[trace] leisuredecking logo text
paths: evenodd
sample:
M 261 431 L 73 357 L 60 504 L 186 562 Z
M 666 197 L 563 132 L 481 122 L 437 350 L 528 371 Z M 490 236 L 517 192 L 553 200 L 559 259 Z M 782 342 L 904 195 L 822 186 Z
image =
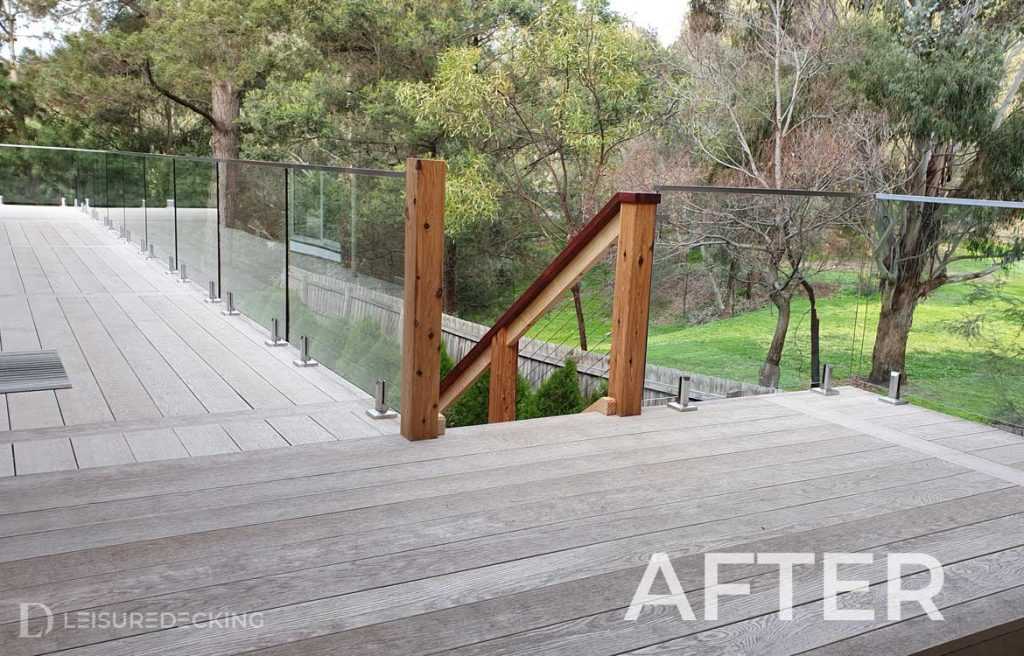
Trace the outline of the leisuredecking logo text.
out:
M 259 612 L 237 614 L 225 612 L 178 612 L 156 611 L 142 612 L 80 611 L 55 614 L 46 604 L 34 602 L 19 603 L 20 618 L 19 629 L 19 638 L 37 638 L 45 636 L 58 627 L 63 630 L 112 629 L 158 630 L 188 625 L 217 629 L 230 628 L 235 629 L 260 628 L 264 626 L 263 614 Z

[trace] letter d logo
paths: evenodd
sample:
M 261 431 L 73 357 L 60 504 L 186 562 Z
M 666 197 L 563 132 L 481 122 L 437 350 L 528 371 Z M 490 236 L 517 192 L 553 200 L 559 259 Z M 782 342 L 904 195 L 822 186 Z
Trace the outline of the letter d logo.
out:
M 19 629 L 19 638 L 38 638 L 46 635 L 53 629 L 53 614 L 49 607 L 45 604 L 32 602 L 33 603 L 19 603 L 20 614 Z M 36 632 L 32 632 L 29 627 L 30 617 L 30 609 L 33 607 L 41 608 L 46 618 L 45 627 Z

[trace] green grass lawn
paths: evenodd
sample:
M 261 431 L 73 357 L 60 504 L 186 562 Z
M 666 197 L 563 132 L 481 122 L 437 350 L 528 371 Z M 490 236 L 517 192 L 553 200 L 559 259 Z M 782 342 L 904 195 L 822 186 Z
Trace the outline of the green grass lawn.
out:
M 908 349 L 906 395 L 914 402 L 968 418 L 1022 422 L 1020 416 L 1009 407 L 1024 400 L 1024 362 L 1002 354 L 1014 340 L 1023 338 L 1011 324 L 990 315 L 983 330 L 983 340 L 969 340 L 951 330 L 950 322 L 993 310 L 991 304 L 969 303 L 970 285 L 958 284 L 944 286 L 918 306 Z M 754 383 L 775 327 L 775 308 L 765 308 L 698 325 L 664 323 L 651 326 L 647 358 L 651 363 Z M 861 296 L 856 291 L 856 273 L 837 271 L 822 276 L 822 280 L 838 284 L 838 291 L 818 302 L 821 325 L 821 353 L 823 361 L 833 364 L 835 377 L 841 382 L 853 375 L 867 374 L 879 309 L 879 295 Z M 781 386 L 788 390 L 805 389 L 810 381 L 809 302 L 801 297 L 794 302 L 791 324 L 783 359 Z M 575 315 L 571 302 L 560 304 L 530 332 L 530 336 L 575 345 Z M 585 300 L 584 307 L 593 350 L 608 350 L 608 343 L 604 336 L 609 330 L 610 299 L 603 292 Z M 1024 267 L 1019 266 L 1003 277 L 1005 292 L 1024 299 Z

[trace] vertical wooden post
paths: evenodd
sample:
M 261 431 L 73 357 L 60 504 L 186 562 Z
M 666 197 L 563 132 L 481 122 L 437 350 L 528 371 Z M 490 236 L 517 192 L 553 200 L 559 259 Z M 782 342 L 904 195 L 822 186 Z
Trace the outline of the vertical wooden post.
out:
M 646 356 L 657 202 L 641 203 L 622 203 L 620 207 L 620 222 L 614 290 L 612 325 L 612 340 L 609 377 L 609 395 L 614 401 L 614 413 L 620 416 L 639 415 L 642 407 L 646 362 Z
M 518 340 L 508 343 L 508 331 L 506 327 L 502 327 L 495 336 L 491 348 L 488 418 L 489 423 L 512 421 L 516 419 L 516 405 L 518 362 Z
M 439 409 L 443 247 L 446 165 L 444 161 L 409 158 L 406 164 L 405 235 L 403 327 L 401 386 L 401 435 L 411 440 L 435 438 L 440 434 Z

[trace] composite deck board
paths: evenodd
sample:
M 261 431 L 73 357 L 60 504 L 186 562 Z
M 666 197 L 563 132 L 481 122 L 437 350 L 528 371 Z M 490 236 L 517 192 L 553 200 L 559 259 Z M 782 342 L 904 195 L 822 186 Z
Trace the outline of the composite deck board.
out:
M 51 389 L 37 391 L 9 393 L 6 396 L 9 426 L 12 431 L 59 426 L 64 424 L 55 393 Z M 4 352 L 38 350 L 41 346 L 26 296 L 2 296 L 0 300 L 0 346 Z
M 68 425 L 109 422 L 114 418 L 107 401 L 93 375 L 91 366 L 85 357 L 56 297 L 48 296 L 29 297 L 30 312 L 39 334 L 41 346 L 57 350 L 73 387 L 55 391 L 63 422 Z
M 25 235 L 24 228 L 20 222 L 6 224 L 8 240 L 9 244 L 13 247 L 24 246 L 29 246 L 29 243 Z
M 204 310 L 200 301 L 194 297 L 187 298 L 171 296 L 167 300 L 178 307 L 180 311 L 189 316 L 228 350 L 242 358 L 264 377 L 267 381 L 284 394 L 295 404 L 319 403 L 331 400 L 330 396 L 308 381 L 296 375 L 297 368 L 268 353 L 269 348 L 253 349 L 254 343 L 242 335 L 220 315 L 212 315 Z
M 71 441 L 74 448 L 78 465 L 81 469 L 96 467 L 116 465 L 136 462 L 134 456 L 123 435 L 117 434 L 99 435 L 72 437 Z
M 545 554 L 508 563 L 502 562 L 429 578 L 331 596 L 326 586 L 344 584 L 344 579 L 329 579 L 316 587 L 305 586 L 298 592 L 308 600 L 282 605 L 275 603 L 263 612 L 264 627 L 227 628 L 208 632 L 192 626 L 142 634 L 80 648 L 80 653 L 130 654 L 179 651 L 206 656 L 282 645 L 295 640 L 431 612 L 523 592 L 538 587 L 620 573 L 641 558 L 659 538 L 655 534 L 566 551 Z M 778 521 L 780 529 L 759 531 L 745 522 L 738 536 L 701 541 L 703 548 L 722 549 L 748 541 L 752 535 L 781 537 L 794 530 L 810 530 L 821 526 L 840 525 L 859 518 L 878 518 L 879 509 L 850 502 L 840 515 L 814 514 L 795 510 L 766 513 L 763 519 L 773 528 Z M 197 591 L 145 604 L 134 602 L 126 606 L 134 609 L 187 608 L 247 609 L 258 600 L 276 596 L 278 601 L 289 599 L 291 577 L 268 577 L 263 586 L 246 585 L 247 593 L 232 590 L 223 598 Z M 82 631 L 52 634 L 55 641 L 64 638 L 78 644 L 89 639 Z M 921 501 L 901 495 L 896 505 L 921 512 Z M 630 587 L 618 590 L 621 603 L 627 603 L 639 577 L 638 571 Z M 105 641 L 113 636 L 101 630 L 92 639 Z M 680 555 L 670 547 L 669 554 Z
M 251 419 L 264 419 L 268 417 L 296 414 L 309 415 L 328 407 L 338 406 L 342 407 L 351 406 L 354 412 L 364 411 L 367 405 L 364 401 L 317 404 L 306 406 L 295 406 L 291 405 L 269 408 L 241 410 L 186 416 L 162 416 L 111 423 L 84 424 L 72 426 L 60 426 L 18 431 L 7 435 L 0 435 L 0 441 L 26 441 L 71 435 L 88 435 L 122 431 L 127 432 L 133 431 L 228 422 Z
M 223 345 L 210 335 L 198 324 L 181 313 L 176 306 L 165 299 L 152 297 L 141 297 L 143 301 L 175 331 L 182 341 L 186 343 L 209 365 L 216 368 L 218 372 L 251 407 L 259 408 L 289 406 L 294 405 L 286 396 L 276 389 L 241 358 L 225 349 Z
M 48 416 L 30 403 L 48 398 L 7 395 L 12 414 L 0 438 L 0 654 L 87 654 L 304 655 L 349 653 L 486 655 L 775 653 L 852 654 L 994 649 L 1010 653 L 1024 641 L 1024 472 L 1024 438 L 916 406 L 885 406 L 869 393 L 844 387 L 836 398 L 801 393 L 701 403 L 695 414 L 648 408 L 640 417 L 580 416 L 451 429 L 438 440 L 412 444 L 394 434 L 394 423 L 365 419 L 366 395 L 321 368 L 293 368 L 294 348 L 266 349 L 263 328 L 200 302 L 202 289 L 176 281 L 79 212 L 36 208 L 13 220 L 0 208 L 0 269 L 16 275 L 0 292 L 0 347 L 58 345 L 74 379 L 93 380 L 67 399 L 49 392 L 52 423 L 26 428 L 26 415 Z M 797 620 L 778 622 L 777 573 L 764 565 L 728 566 L 724 580 L 749 583 L 752 595 L 723 598 L 721 621 L 682 622 L 671 608 L 646 608 L 636 623 L 622 617 L 652 551 L 669 553 L 699 615 L 703 555 L 713 551 L 924 551 L 947 564 L 947 586 L 938 602 L 952 622 L 886 621 L 880 598 L 888 574 L 881 559 L 843 572 L 868 578 L 880 620 L 868 623 L 821 622 L 821 564 L 797 571 Z M 18 640 L 21 600 L 44 602 L 58 613 L 82 610 L 264 613 L 262 627 L 180 625 L 160 632 L 129 625 L 66 630 L 57 616 L 53 631 L 40 640 Z M 122 373 L 147 397 L 165 380 L 195 398 L 187 414 L 168 416 L 171 396 L 153 404 L 148 416 L 88 419 L 87 403 L 115 397 L 123 382 Z M 34 629 L 46 624 L 39 607 L 30 611 Z M 912 569 L 903 575 L 911 587 L 922 580 Z
M 686 415 L 655 409 L 638 418 L 571 417 L 450 431 L 450 435 L 422 446 L 371 438 L 35 477 L 0 481 L 0 495 L 21 487 L 42 494 L 33 511 L 0 514 L 0 553 L 18 559 L 0 563 L 0 643 L 18 626 L 9 601 L 32 594 L 68 611 L 85 608 L 113 611 L 263 611 L 264 628 L 182 626 L 157 632 L 128 627 L 53 632 L 34 647 L 83 654 L 191 653 L 230 654 L 263 649 L 265 654 L 367 653 L 412 654 L 449 650 L 461 654 L 679 652 L 723 651 L 743 640 L 788 654 L 791 645 L 817 649 L 887 627 L 887 623 L 831 627 L 814 619 L 821 578 L 813 568 L 800 575 L 798 622 L 776 628 L 776 576 L 761 565 L 729 569 L 729 578 L 750 583 L 754 594 L 722 603 L 733 616 L 718 623 L 686 623 L 649 608 L 637 623 L 623 623 L 622 615 L 651 551 L 669 552 L 688 589 L 698 588 L 699 563 L 707 550 L 803 551 L 922 550 L 939 556 L 956 584 L 942 603 L 948 607 L 1014 589 L 1024 572 L 1023 488 L 983 471 L 820 419 L 821 414 L 759 401 L 723 401 Z M 1014 464 L 1014 437 L 964 427 L 940 439 L 978 453 L 998 450 L 1004 466 Z M 902 427 L 921 427 L 936 418 L 928 413 L 896 411 Z M 884 565 L 877 563 L 862 570 L 877 593 L 885 581 Z M 869 416 L 872 406 L 843 398 L 850 417 Z M 75 506 L 53 494 L 55 489 L 83 504 Z
M 747 521 L 700 522 L 698 517 L 690 518 L 698 524 L 683 529 L 668 531 L 663 528 L 652 533 L 639 533 L 658 528 L 657 519 L 636 513 L 647 522 L 632 523 L 627 517 L 613 517 L 604 524 L 598 517 L 589 521 L 590 533 L 575 526 L 541 527 L 537 535 L 505 534 L 482 540 L 458 542 L 427 550 L 411 551 L 319 568 L 292 571 L 280 576 L 265 576 L 265 585 L 255 591 L 247 581 L 215 587 L 204 586 L 190 596 L 202 598 L 189 602 L 180 594 L 106 608 L 151 611 L 165 610 L 175 604 L 198 608 L 201 602 L 221 608 L 234 604 L 236 608 L 252 610 L 280 606 L 289 600 L 297 603 L 363 591 L 385 585 L 414 584 L 425 575 L 463 577 L 465 572 L 480 567 L 494 569 L 486 575 L 502 571 L 503 563 L 516 556 L 538 570 L 554 566 L 558 576 L 571 576 L 574 568 L 596 573 L 602 566 L 614 566 L 614 554 L 627 553 L 636 548 L 635 543 L 653 539 L 677 539 L 685 533 L 707 532 L 716 540 L 728 541 L 743 540 L 752 533 Z M 888 499 L 896 490 L 858 495 L 845 502 L 821 501 L 818 505 L 827 512 L 819 519 L 805 521 L 807 525 L 837 521 L 826 511 L 842 508 L 844 518 L 859 514 L 880 514 L 885 512 L 871 505 L 874 498 Z M 751 513 L 760 521 L 770 526 L 793 515 L 798 509 Z M 76 635 L 64 635 L 67 641 L 54 646 L 66 647 L 75 645 Z M 869 511 L 851 510 L 856 502 L 874 508 Z M 815 517 L 814 510 L 819 507 L 813 504 L 803 516 Z M 611 565 L 596 560 L 606 553 Z M 1006 541 L 1019 536 L 1020 527 L 1016 535 L 1004 533 Z M 588 555 L 585 564 L 574 556 Z M 666 508 L 663 517 L 671 516 Z
M 1020 610 L 1024 605 L 1024 586 L 1019 586 L 941 609 L 945 620 L 939 623 L 920 615 L 804 652 L 806 656 L 874 656 L 885 653 L 912 653 L 924 656 L 949 656 L 973 648 L 981 649 L 970 653 L 974 656 L 1017 656 L 1023 639 L 1019 632 L 1024 626 Z M 1005 644 L 1010 637 L 1014 641 Z
M 1024 444 L 1024 440 L 1020 437 L 998 430 L 994 430 L 953 437 L 940 438 L 932 441 L 943 446 L 957 450 L 971 452 L 985 449 Z
M 10 245 L 0 245 L 0 295 L 6 295 L 23 294 L 25 289 L 22 283 L 21 276 L 12 250 Z
M 13 246 L 13 252 L 26 293 L 31 294 L 41 293 L 45 294 L 52 293 L 52 289 L 47 278 L 42 269 L 33 249 L 27 244 L 23 246 Z
M 1024 474 L 1012 468 L 999 463 L 920 438 L 880 424 L 876 418 L 860 418 L 848 412 L 824 407 L 808 399 L 811 393 L 798 393 L 789 395 L 773 395 L 772 401 L 788 407 L 803 408 L 808 414 L 886 441 L 936 457 L 948 460 L 1008 481 L 1014 484 L 1024 486 Z
M 202 574 L 202 586 L 246 580 L 253 577 L 294 572 L 296 577 L 311 577 L 321 573 L 335 578 L 342 571 L 340 563 L 364 562 L 375 569 L 374 576 L 398 575 L 388 571 L 382 555 L 416 552 L 427 570 L 438 571 L 447 567 L 463 567 L 477 560 L 498 557 L 496 549 L 507 555 L 514 551 L 532 555 L 553 547 L 556 541 L 568 546 L 600 541 L 602 536 L 620 536 L 652 526 L 656 519 L 646 518 L 646 524 L 630 525 L 624 512 L 604 511 L 600 506 L 587 508 L 577 502 L 574 514 L 545 517 L 541 504 L 511 508 L 499 516 L 510 523 L 501 525 L 498 513 L 470 513 L 463 517 L 408 525 L 399 533 L 389 528 L 277 548 L 245 549 L 229 558 L 208 559 L 192 564 L 178 563 L 179 577 L 164 578 L 165 565 L 135 570 L 131 587 L 114 598 L 109 590 L 117 575 L 82 577 L 66 582 L 0 593 L 0 604 L 21 594 L 54 602 L 54 608 L 66 608 L 105 599 L 108 603 L 187 589 L 196 583 L 190 576 Z M 701 498 L 699 504 L 676 503 L 686 511 L 676 517 L 665 505 L 656 510 L 672 520 L 665 528 L 724 520 L 797 505 L 816 499 L 836 498 L 872 491 L 885 486 L 884 479 L 862 471 L 840 477 L 841 486 L 827 489 L 821 480 L 782 485 L 770 491 L 779 493 L 777 498 L 766 498 L 763 492 L 746 491 Z M 430 557 L 431 551 L 443 550 L 453 534 L 459 536 L 453 552 L 472 552 L 466 560 Z M 929 481 L 923 468 L 900 479 L 904 486 Z M 943 476 L 946 485 L 955 484 L 958 477 Z M 637 517 L 645 518 L 643 507 L 632 510 Z
M 250 407 L 245 401 L 221 376 L 216 369 L 201 358 L 137 296 L 127 295 L 118 295 L 113 298 L 128 316 L 171 366 L 210 413 L 215 413 L 246 410 Z
M 311 418 L 330 432 L 338 439 L 353 439 L 373 436 L 379 434 L 383 431 L 397 433 L 399 429 L 398 419 L 388 419 L 378 420 L 368 418 L 365 412 L 360 409 L 354 410 L 341 407 L 333 407 L 327 410 L 311 413 Z
M 84 293 L 101 293 L 109 291 L 100 279 L 82 260 L 73 246 L 60 246 L 53 248 L 55 254 L 65 268 L 73 278 L 80 291 Z
M 163 497 L 181 492 L 232 487 L 244 494 L 253 494 L 262 486 L 293 486 L 298 494 L 333 489 L 333 478 L 353 485 L 346 472 L 364 469 L 373 472 L 390 465 L 393 472 L 417 472 L 444 458 L 442 473 L 472 472 L 487 462 L 492 468 L 517 463 L 526 464 L 556 460 L 571 453 L 561 446 L 528 443 L 508 453 L 495 453 L 494 442 L 486 439 L 431 443 L 438 448 L 408 449 L 401 438 L 384 437 L 331 443 L 304 450 L 302 454 L 262 453 L 244 459 L 230 456 L 204 461 L 189 461 L 162 468 L 141 467 L 131 475 L 108 472 L 92 472 L 66 484 L 65 490 L 74 491 L 74 496 L 51 494 L 48 480 L 40 480 L 36 485 L 20 484 L 18 488 L 31 490 L 33 494 L 14 500 L 7 508 L 8 513 L 21 512 L 89 503 L 93 512 L 98 511 L 100 502 L 117 501 L 126 506 L 133 500 L 155 495 Z M 831 440 L 806 456 L 812 459 L 827 458 L 835 454 L 851 454 L 878 449 L 878 443 L 863 440 L 841 441 L 842 437 L 833 435 Z M 606 453 L 622 441 L 623 435 L 605 435 L 570 443 L 577 455 Z M 769 454 L 765 460 L 742 465 L 755 467 L 781 461 L 801 448 L 797 446 L 780 454 Z M 737 434 L 754 436 L 772 430 L 762 426 L 736 427 Z M 697 440 L 717 437 L 716 427 L 708 426 L 702 431 L 695 430 L 690 439 Z M 638 431 L 635 442 L 642 440 L 650 434 Z M 605 458 L 614 467 L 628 464 Z M 209 496 L 219 499 L 231 498 L 223 493 Z M 712 447 L 719 452 L 728 450 L 728 445 Z M 716 458 L 728 464 L 727 453 Z M 529 432 L 530 438 L 542 433 L 535 429 Z M 302 480 L 311 477 L 312 487 Z M 643 449 L 643 444 L 635 444 L 633 449 Z M 606 469 L 590 465 L 596 472 Z M 376 473 L 378 483 L 383 474 Z
M 93 255 L 97 257 L 103 257 L 111 270 L 124 281 L 130 291 L 143 292 L 161 289 L 160 281 L 154 280 L 148 275 L 139 275 L 138 271 L 125 261 L 130 257 L 137 257 L 136 253 L 132 253 L 128 246 L 122 243 L 117 243 L 109 246 L 96 246 L 92 248 Z
M 41 233 L 38 227 L 26 231 L 40 267 L 50 287 L 54 293 L 78 293 L 80 289 L 73 276 L 69 273 Z
M 288 442 L 265 420 L 250 420 L 227 423 L 221 426 L 242 450 L 248 451 L 289 446 Z
M 72 445 L 68 438 L 55 438 L 55 439 L 30 442 L 17 442 L 13 444 L 16 475 L 25 475 L 76 469 L 77 465 Z
M 226 318 L 219 314 L 222 306 L 214 304 L 179 303 L 180 307 L 194 317 L 204 322 L 219 321 L 233 328 L 241 335 L 248 339 L 251 344 L 262 347 L 269 334 L 265 328 L 259 327 L 245 317 Z M 298 368 L 295 372 L 335 400 L 343 401 L 366 397 L 364 393 L 346 381 L 329 373 L 325 367 L 316 367 L 312 368 Z M 297 352 L 293 347 L 268 349 L 266 352 L 286 365 L 294 366 L 293 362 L 297 357 Z
M 148 394 L 163 416 L 202 414 L 208 412 L 196 395 L 184 382 L 117 303 L 110 296 L 89 297 L 88 302 L 99 321 L 109 334 L 114 337 L 119 349 Z
M 348 506 L 336 504 L 332 509 L 309 509 L 303 513 L 290 512 L 292 519 L 283 519 L 272 524 L 281 530 L 267 531 L 267 512 L 255 507 L 235 507 L 240 517 L 229 521 L 208 520 L 201 525 L 194 525 L 192 530 L 209 529 L 219 524 L 234 524 L 233 530 L 196 534 L 154 543 L 153 548 L 141 554 L 114 545 L 100 550 L 85 563 L 80 554 L 69 553 L 39 559 L 39 570 L 32 569 L 31 575 L 49 580 L 57 580 L 68 575 L 78 576 L 109 571 L 111 560 L 143 566 L 179 556 L 183 548 L 191 555 L 204 557 L 245 546 L 297 543 L 351 532 L 361 525 L 376 528 L 458 515 L 469 512 L 495 511 L 520 504 L 543 501 L 546 497 L 529 484 L 482 488 L 472 493 L 446 494 L 421 499 L 405 491 L 406 502 L 396 504 L 397 495 L 386 496 L 381 489 L 362 490 L 348 495 Z M 23 550 L 22 555 L 61 551 L 94 545 L 115 543 L 131 534 L 132 538 L 151 538 L 180 532 L 182 525 L 187 527 L 188 513 L 174 513 L 175 525 L 161 525 L 150 515 L 108 526 L 122 535 L 114 539 L 100 527 L 83 526 L 62 531 L 63 541 L 51 534 L 42 541 L 27 536 L 5 540 L 6 548 Z M 552 484 L 553 491 L 566 496 L 605 492 L 626 485 L 616 478 L 610 484 L 595 475 L 581 481 L 565 481 Z M 755 471 L 734 473 L 737 483 L 724 483 L 711 476 L 699 480 L 684 490 L 689 493 L 704 489 L 727 493 L 765 473 L 765 467 Z M 829 474 L 839 474 L 875 466 L 866 458 L 835 461 L 814 469 L 810 475 L 816 478 Z M 774 481 L 781 483 L 805 480 L 807 476 L 795 465 L 784 467 L 777 466 Z M 25 581 L 30 572 L 9 563 L 0 566 L 10 586 Z M 249 522 L 262 522 L 263 529 L 253 529 Z M 288 511 L 279 509 L 278 513 L 288 517 Z M 643 489 L 649 494 L 653 488 L 649 486 Z
M 277 431 L 291 444 L 306 444 L 318 442 L 328 442 L 336 439 L 332 434 L 311 418 L 306 416 L 286 416 L 267 419 L 268 423 Z
M 408 469 L 377 468 L 352 472 L 343 476 L 319 476 L 312 480 L 294 482 L 289 488 L 294 496 L 234 506 L 232 512 L 196 517 L 191 509 L 174 513 L 164 511 L 164 522 L 129 522 L 125 526 L 133 531 L 134 539 L 149 539 L 201 528 L 212 530 L 260 522 L 279 521 L 348 510 L 364 505 L 369 496 L 385 501 L 413 498 L 434 492 L 493 488 L 524 480 L 542 481 L 558 477 L 558 465 L 565 466 L 565 474 L 600 471 L 610 478 L 622 478 L 628 464 L 649 464 L 647 455 L 620 452 L 597 458 L 592 457 L 450 474 L 440 473 L 431 478 L 410 476 Z M 86 526 L 63 530 L 61 535 L 52 532 L 46 542 L 69 549 L 79 546 L 94 546 L 115 542 L 119 537 L 115 521 L 92 527 Z M 19 551 L 26 545 L 41 546 L 40 542 L 24 537 L 0 537 L 0 561 L 40 554 Z M 720 474 L 737 466 L 736 461 L 744 459 L 734 452 L 703 459 L 702 465 Z M 792 457 L 793 446 L 776 450 Z M 242 491 L 229 489 L 224 492 L 228 499 Z M 878 460 L 885 463 L 890 454 L 878 454 Z M 686 453 L 675 455 L 679 460 L 687 460 Z M 269 487 L 286 488 L 284 484 L 278 483 Z M 858 448 L 856 443 L 844 448 Z M 300 495 L 302 504 L 295 502 Z M 690 460 L 700 457 L 691 455 Z
M 416 654 L 416 647 L 409 639 L 417 630 L 433 635 L 444 622 L 468 627 L 458 635 L 442 632 L 440 638 L 449 644 L 434 645 L 459 655 L 484 654 L 498 656 L 521 653 L 552 654 L 575 653 L 601 655 L 618 654 L 651 646 L 692 632 L 717 631 L 741 618 L 775 613 L 778 607 L 777 573 L 765 565 L 737 565 L 723 568 L 723 582 L 745 582 L 752 588 L 750 597 L 721 598 L 721 621 L 702 620 L 702 554 L 674 556 L 674 565 L 699 620 L 682 622 L 675 607 L 645 609 L 636 622 L 622 621 L 631 596 L 630 574 L 636 581 L 642 569 L 623 569 L 608 575 L 552 586 L 426 616 L 373 626 L 332 638 L 300 642 L 269 654 L 325 654 L 333 647 L 343 653 L 358 640 L 368 641 L 371 647 L 389 644 L 389 655 Z M 964 528 L 950 528 L 949 521 L 900 527 L 893 522 L 910 513 L 896 513 L 878 516 L 879 528 L 870 527 L 871 520 L 858 520 L 782 537 L 771 537 L 730 547 L 729 551 L 815 551 L 814 541 L 825 540 L 844 551 L 926 551 L 949 561 L 986 554 L 994 548 L 1019 546 L 1022 526 L 1018 515 L 998 517 Z M 796 603 L 820 597 L 821 564 L 796 570 Z M 499 620 L 493 624 L 471 620 L 473 612 Z M 884 572 L 884 562 L 868 569 L 877 581 Z M 939 504 L 921 509 L 925 517 L 930 511 L 950 504 Z M 559 596 L 568 601 L 564 608 L 554 606 Z M 513 615 L 516 605 L 528 611 L 519 616 Z M 751 654 L 769 653 L 752 647 Z M 582 598 L 577 595 L 587 590 L 590 594 Z M 543 612 L 550 613 L 546 623 Z
M 73 383 L 70 390 L 24 393 L 0 397 L 3 402 L 2 431 L 9 442 L 92 436 L 110 437 L 136 430 L 170 430 L 218 425 L 214 417 L 239 412 L 231 421 L 262 421 L 265 409 L 288 411 L 302 403 L 321 411 L 331 402 L 355 402 L 365 409 L 371 399 L 326 369 L 310 371 L 292 366 L 288 358 L 295 349 L 271 353 L 253 338 L 247 319 L 225 319 L 216 309 L 198 303 L 203 291 L 165 274 L 158 262 L 146 261 L 135 243 L 128 245 L 76 208 L 0 207 L 0 272 L 4 273 L 0 295 L 0 343 L 5 349 L 54 347 L 64 359 Z M 353 422 L 354 435 L 373 435 L 389 432 L 383 424 L 380 430 L 367 429 L 365 423 Z M 165 457 L 178 452 L 174 447 L 153 450 L 151 455 Z M 212 336 L 204 322 L 216 323 Z
M 109 266 L 104 255 L 104 249 L 93 246 L 73 247 L 73 253 L 86 269 L 90 271 L 100 285 L 109 293 L 127 292 L 131 291 L 128 285 L 120 275 Z
M 102 389 L 115 419 L 122 420 L 161 416 L 160 411 L 112 337 L 104 327 L 85 298 L 60 298 L 60 303 L 68 323 L 71 327 L 99 385 Z
M 664 488 L 666 502 L 676 501 L 688 495 L 698 497 L 704 494 L 733 494 L 756 481 L 762 483 L 766 468 L 733 471 L 730 481 L 717 481 L 709 476 L 677 484 L 669 476 L 662 476 L 642 485 L 625 485 L 615 476 L 609 484 L 596 476 L 552 484 L 553 490 L 571 499 L 554 509 L 544 505 L 545 497 L 524 484 L 484 488 L 471 493 L 449 494 L 420 498 L 405 492 L 407 500 L 399 504 L 394 501 L 398 496 L 385 497 L 379 490 L 361 490 L 347 495 L 349 503 L 327 508 L 308 509 L 296 518 L 279 520 L 278 526 L 287 530 L 259 538 L 289 542 L 318 539 L 351 531 L 355 520 L 365 530 L 453 517 L 467 513 L 491 512 L 498 521 L 497 511 L 520 505 L 524 513 L 529 509 L 525 504 L 537 504 L 537 512 L 547 511 L 552 517 L 586 511 L 586 504 L 596 502 L 608 503 L 610 508 L 625 509 L 647 505 L 654 489 Z M 161 511 L 157 504 L 113 504 L 112 511 L 123 510 L 126 516 L 118 521 L 80 523 L 68 522 L 68 527 L 61 530 L 63 539 L 51 540 L 50 549 L 70 549 L 90 543 L 115 543 L 129 532 L 136 538 L 150 538 L 177 533 L 188 524 L 188 512 Z M 777 470 L 767 487 L 810 481 L 824 482 L 829 476 L 841 476 L 879 468 L 865 457 L 839 457 L 806 464 L 806 472 L 798 465 L 773 465 Z M 259 509 L 255 504 L 260 499 L 256 495 L 249 507 L 237 496 L 225 506 L 234 508 L 239 514 L 237 521 L 206 520 L 204 528 L 234 524 L 235 531 L 220 531 L 215 542 L 193 536 L 189 553 L 199 553 L 217 544 L 237 540 L 243 545 L 253 531 L 246 530 L 247 522 L 266 522 L 274 509 Z M 23 535 L 5 542 L 9 549 L 32 547 L 37 550 L 45 545 L 24 535 L 42 528 L 11 516 L 4 519 L 4 533 Z M 213 510 L 226 505 L 198 504 L 195 510 Z M 924 465 L 904 463 L 913 475 Z M 155 514 L 168 518 L 164 526 L 151 519 Z M 48 566 L 49 575 L 57 576 L 55 558 Z M 287 504 L 283 498 L 276 513 L 285 515 Z M 103 533 L 103 527 L 121 534 L 119 539 Z M 7 566 L 6 573 L 13 577 L 15 573 Z M 949 476 L 940 466 L 936 471 Z M 933 469 L 935 462 L 925 461 Z M 180 496 L 172 501 L 188 500 Z M 892 472 L 891 466 L 880 469 Z M 495 490 L 503 495 L 496 499 Z
M 535 444 L 503 451 L 476 444 L 451 444 L 451 448 L 410 450 L 397 440 L 384 444 L 377 438 L 331 443 L 303 453 L 299 458 L 273 452 L 246 459 L 228 457 L 201 467 L 188 462 L 164 472 L 142 468 L 134 475 L 117 477 L 115 472 L 96 472 L 68 484 L 66 489 L 76 492 L 73 498 L 49 494 L 46 480 L 20 489 L 33 489 L 31 497 L 15 500 L 5 511 L 9 513 L 62 506 L 61 503 L 88 504 L 172 494 L 176 492 L 244 486 L 250 494 L 261 485 L 295 485 L 297 490 L 309 490 L 300 479 L 309 478 L 323 489 L 333 489 L 332 477 L 348 487 L 406 479 L 417 480 L 430 475 L 476 474 L 483 470 L 496 470 L 516 465 L 534 468 L 544 462 L 553 473 L 566 475 L 644 464 L 655 458 L 658 465 L 686 458 L 714 456 L 728 463 L 728 454 L 753 450 L 760 452 L 780 447 L 779 438 L 791 441 L 793 452 L 817 436 L 812 432 L 797 433 L 791 428 L 775 429 L 758 424 L 733 428 L 738 435 L 709 443 L 716 433 L 711 426 L 687 438 L 659 437 L 653 432 L 617 434 L 560 444 Z M 841 433 L 823 437 L 831 443 L 822 445 L 808 457 L 826 457 L 833 453 L 853 453 L 885 446 L 873 440 L 858 439 L 844 440 Z M 660 461 L 656 459 L 659 443 L 679 441 Z M 775 446 L 769 447 L 757 441 L 760 434 L 775 434 Z M 572 456 L 589 460 L 568 462 L 559 471 L 558 464 Z M 619 454 L 623 448 L 633 453 Z M 10 483 L 4 487 L 21 487 Z
M 188 452 L 173 429 L 160 429 L 149 431 L 142 431 L 126 434 L 125 438 L 135 459 L 140 462 L 171 459 L 188 457 Z
M 178 428 L 174 429 L 178 437 L 190 455 L 211 455 L 235 452 L 240 450 L 238 446 L 223 428 L 218 425 L 212 425 Z
M 984 448 L 972 452 L 970 454 L 1002 464 L 1016 463 L 1024 459 L 1024 440 L 1017 443 L 1004 446 Z
M 887 623 L 883 618 L 873 622 L 814 622 L 822 613 L 822 602 L 813 602 L 795 609 L 794 622 L 784 622 L 771 615 L 728 626 L 716 631 L 707 631 L 633 652 L 637 654 L 698 654 L 712 656 L 731 652 L 730 643 L 740 642 L 756 652 L 765 649 L 769 642 L 782 643 L 797 653 L 855 635 L 873 626 Z M 1024 570 L 1021 566 L 1024 548 L 1018 546 L 945 566 L 946 585 L 937 596 L 936 603 L 939 609 L 996 593 L 1011 587 L 1024 585 Z M 885 607 L 884 586 L 876 582 L 871 588 L 870 600 L 872 607 Z M 915 575 L 906 578 L 906 587 L 921 586 L 927 583 L 928 575 Z M 813 624 L 813 630 L 808 629 L 808 624 Z

